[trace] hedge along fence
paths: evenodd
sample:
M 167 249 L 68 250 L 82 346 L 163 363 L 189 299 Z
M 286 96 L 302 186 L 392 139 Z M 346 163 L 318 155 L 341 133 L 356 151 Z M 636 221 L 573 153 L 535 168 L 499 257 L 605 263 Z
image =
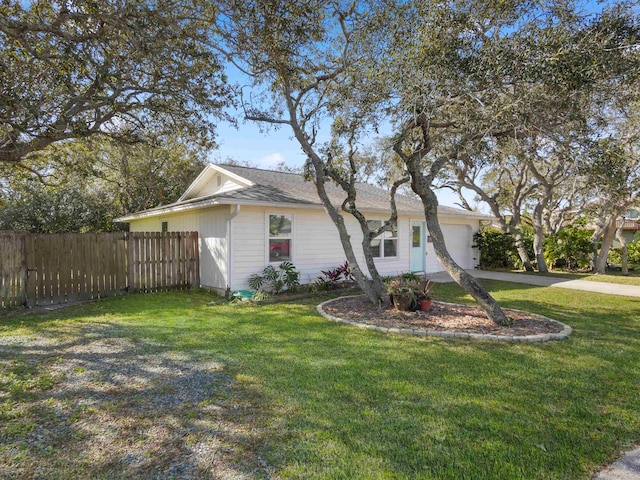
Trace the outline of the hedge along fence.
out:
M 181 289 L 199 286 L 199 257 L 197 232 L 130 232 L 87 234 L 33 234 L 17 232 L 0 232 L 0 306 L 5 307 L 21 305 L 48 305 L 115 296 L 137 291 L 146 292 L 162 291 L 176 288 Z

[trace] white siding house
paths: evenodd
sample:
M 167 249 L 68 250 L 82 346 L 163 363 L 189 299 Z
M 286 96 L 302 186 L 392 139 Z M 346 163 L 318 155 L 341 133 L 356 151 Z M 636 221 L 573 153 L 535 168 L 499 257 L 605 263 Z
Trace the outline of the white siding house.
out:
M 300 272 L 302 284 L 311 282 L 324 271 L 345 262 L 345 256 L 336 228 L 320 204 L 313 184 L 305 181 L 299 175 L 226 165 L 209 165 L 176 203 L 121 217 L 118 221 L 129 223 L 131 231 L 198 231 L 200 240 L 201 285 L 218 290 L 247 288 L 248 278 L 270 264 L 278 264 L 285 260 L 291 260 Z M 436 272 L 442 270 L 429 239 L 420 202 L 406 197 L 398 197 L 398 220 L 395 232 L 387 232 L 370 246 L 377 251 L 376 266 L 382 275 L 393 275 L 409 271 Z M 479 253 L 472 248 L 472 237 L 479 227 L 479 221 L 488 217 L 472 212 L 440 206 L 440 219 L 448 248 L 454 259 L 464 268 L 475 268 Z M 358 189 L 359 206 L 371 222 L 388 219 L 388 195 L 384 190 L 362 183 Z M 354 218 L 345 213 L 345 220 L 361 267 L 365 268 L 361 245 L 363 234 Z M 341 205 L 344 195 L 337 187 L 327 186 L 335 205 Z

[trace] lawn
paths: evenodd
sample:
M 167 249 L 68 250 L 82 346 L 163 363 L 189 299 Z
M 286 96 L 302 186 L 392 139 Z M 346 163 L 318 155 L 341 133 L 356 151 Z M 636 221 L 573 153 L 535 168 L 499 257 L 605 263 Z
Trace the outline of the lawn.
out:
M 315 314 L 317 299 L 262 306 L 205 305 L 211 299 L 206 293 L 135 295 L 74 307 L 39 316 L 4 316 L 0 328 L 0 477 L 43 478 L 187 478 L 190 471 L 198 478 L 264 478 L 585 479 L 615 458 L 623 450 L 640 442 L 640 300 L 491 281 L 482 281 L 504 306 L 540 313 L 571 325 L 575 331 L 566 341 L 537 344 L 480 343 L 389 335 L 329 322 Z M 470 302 L 456 285 L 439 284 L 435 295 L 440 300 Z M 93 383 L 90 391 L 71 388 L 85 375 Z M 129 372 L 126 382 L 112 372 L 113 364 Z M 175 458 L 189 459 L 190 467 L 177 464 Z M 37 465 L 37 471 L 23 468 L 27 465 Z
M 570 279 L 619 284 L 628 285 L 636 285 L 640 286 L 640 271 L 631 271 L 627 276 L 619 272 L 610 272 L 605 274 L 580 273 L 555 271 L 543 274 L 535 272 L 528 272 L 521 270 L 510 270 L 510 272 L 517 273 L 523 273 L 533 275 L 538 275 L 547 276 Z

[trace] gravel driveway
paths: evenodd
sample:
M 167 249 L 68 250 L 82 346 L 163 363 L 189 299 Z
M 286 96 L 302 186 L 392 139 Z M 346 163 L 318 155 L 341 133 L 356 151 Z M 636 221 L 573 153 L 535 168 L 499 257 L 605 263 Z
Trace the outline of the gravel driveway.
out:
M 233 382 L 221 364 L 210 358 L 173 351 L 157 343 L 127 338 L 117 326 L 107 323 L 83 323 L 61 331 L 28 336 L 0 337 L 0 479 L 42 479 L 71 478 L 182 479 L 211 478 L 236 479 L 269 477 L 264 461 L 253 453 L 259 431 L 252 424 L 251 406 L 233 387 Z

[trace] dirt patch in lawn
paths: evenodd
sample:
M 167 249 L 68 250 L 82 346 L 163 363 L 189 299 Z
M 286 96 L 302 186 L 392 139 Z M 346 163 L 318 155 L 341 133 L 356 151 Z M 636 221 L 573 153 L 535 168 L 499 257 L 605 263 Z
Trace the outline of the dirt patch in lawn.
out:
M 406 312 L 396 310 L 389 302 L 380 308 L 375 307 L 363 296 L 353 296 L 340 298 L 324 305 L 323 310 L 330 315 L 353 322 L 390 328 L 422 330 L 447 331 L 455 333 L 470 333 L 490 335 L 521 336 L 560 333 L 564 328 L 562 324 L 538 315 L 508 309 L 504 309 L 505 313 L 514 320 L 512 327 L 502 327 L 495 324 L 489 319 L 483 310 L 478 307 L 444 303 L 434 301 L 429 311 Z
M 270 476 L 264 460 L 256 453 L 256 446 L 261 443 L 256 399 L 248 397 L 225 370 L 225 365 L 210 357 L 201 357 L 193 353 L 172 350 L 152 340 L 126 338 L 116 325 L 93 323 L 79 328 L 70 327 L 61 335 L 0 336 L 0 478 L 41 479 L 91 478 L 164 479 L 243 479 Z

